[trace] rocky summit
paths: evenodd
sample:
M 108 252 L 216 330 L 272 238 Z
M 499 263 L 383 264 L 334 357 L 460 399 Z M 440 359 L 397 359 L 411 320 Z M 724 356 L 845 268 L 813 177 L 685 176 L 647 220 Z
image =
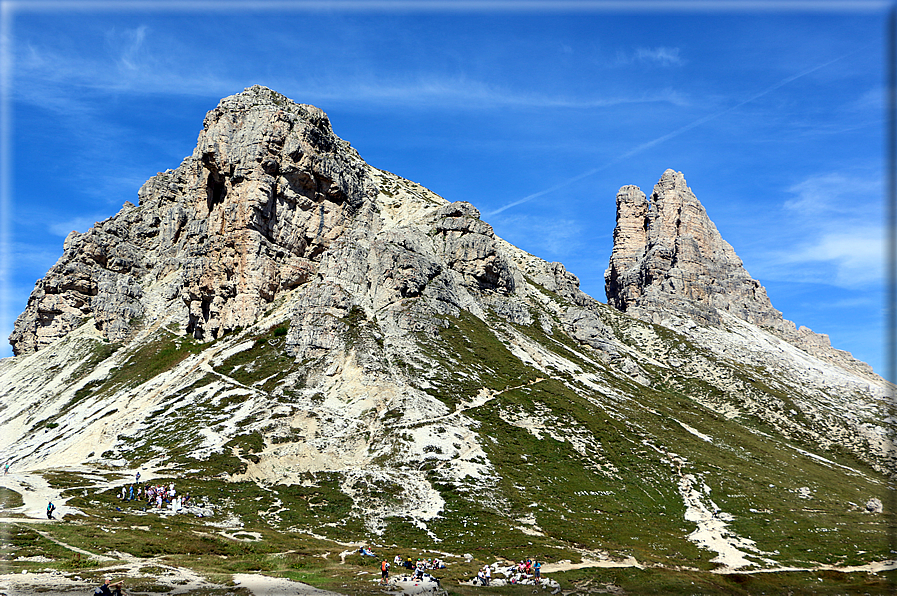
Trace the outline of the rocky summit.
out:
M 473 558 L 536 556 L 542 560 L 723 571 L 879 564 L 889 558 L 885 514 L 865 504 L 884 497 L 892 462 L 886 401 L 892 386 L 823 337 L 785 320 L 718 231 L 680 173 L 666 170 L 648 198 L 634 185 L 619 190 L 614 246 L 606 276 L 607 305 L 581 292 L 576 275 L 502 241 L 469 202 L 449 202 L 425 187 L 369 165 L 333 131 L 325 113 L 257 85 L 221 101 L 206 117 L 195 150 L 175 169 L 154 175 L 119 213 L 64 241 L 63 254 L 34 290 L 10 337 L 16 356 L 0 361 L 0 455 L 20 475 L 24 503 L 10 513 L 32 515 L 34 486 L 97 488 L 60 493 L 60 513 L 89 520 L 115 505 L 131 516 L 153 514 L 111 499 L 137 470 L 206 496 L 203 523 L 238 529 L 274 541 L 308 539 L 413 547 Z
M 772 306 L 763 286 L 749 275 L 731 245 L 723 239 L 701 204 L 687 185 L 683 173 L 668 169 L 662 175 L 649 198 L 636 186 L 623 186 L 617 194 L 617 223 L 614 233 L 614 248 L 604 279 L 608 303 L 623 312 L 675 328 L 689 328 L 694 323 L 719 327 L 725 313 L 769 331 L 819 358 L 836 362 L 841 366 L 863 373 L 872 372 L 870 367 L 844 351 L 832 350 L 828 336 L 816 334 L 806 327 L 797 327 Z

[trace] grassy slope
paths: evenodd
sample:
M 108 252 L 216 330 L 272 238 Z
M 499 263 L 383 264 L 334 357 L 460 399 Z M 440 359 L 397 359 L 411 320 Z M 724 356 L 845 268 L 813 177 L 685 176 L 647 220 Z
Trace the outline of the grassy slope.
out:
M 610 370 L 592 369 L 608 386 L 625 392 L 631 399 L 621 401 L 597 395 L 571 381 L 551 379 L 501 394 L 471 414 L 481 425 L 489 457 L 501 474 L 501 511 L 481 507 L 479 498 L 470 498 L 464 506 L 447 486 L 442 489 L 464 518 L 440 520 L 436 532 L 462 549 L 485 545 L 493 551 L 519 557 L 541 540 L 518 533 L 495 531 L 498 521 L 534 511 L 539 526 L 552 538 L 569 544 L 629 555 L 649 563 L 711 567 L 713 554 L 684 539 L 695 527 L 683 519 L 684 505 L 675 485 L 679 477 L 666 457 L 644 443 L 685 458 L 683 473 L 693 473 L 711 489 L 710 498 L 724 511 L 735 516 L 729 527 L 740 536 L 756 540 L 757 547 L 784 565 L 806 565 L 818 562 L 854 564 L 861 561 L 888 558 L 887 527 L 881 516 L 871 516 L 857 506 L 884 490 L 878 475 L 868 465 L 827 452 L 820 455 L 851 468 L 853 472 L 800 455 L 796 448 L 817 452 L 811 445 L 790 443 L 756 421 L 730 420 L 698 404 L 680 391 L 657 391 L 621 378 Z M 464 312 L 442 335 L 446 349 L 433 352 L 453 374 L 444 376 L 434 393 L 450 404 L 474 394 L 482 386 L 500 389 L 534 380 L 540 373 L 523 365 L 484 324 Z M 589 470 L 590 460 L 564 442 L 531 434 L 502 420 L 501 410 L 531 408 L 534 403 L 549 408 L 553 417 L 566 421 L 566 426 L 587 431 L 599 455 L 619 472 L 610 475 Z M 710 443 L 685 430 L 677 420 L 715 439 Z M 798 498 L 800 487 L 810 488 L 813 499 Z M 539 556 L 552 559 L 552 551 L 546 547 Z M 540 330 L 534 326 L 528 333 L 536 340 Z M 695 383 L 695 379 L 680 379 L 680 384 Z M 545 337 L 541 345 L 556 345 Z M 669 337 L 670 342 L 682 343 L 680 338 Z
M 452 407 L 486 387 L 497 392 L 491 401 L 466 413 L 478 423 L 482 444 L 499 476 L 490 495 L 444 481 L 435 465 L 428 475 L 447 503 L 444 513 L 424 531 L 399 518 L 388 518 L 384 537 L 370 535 L 340 487 L 340 474 L 309 475 L 308 486 L 260 487 L 252 483 L 225 483 L 216 474 L 237 471 L 246 463 L 229 448 L 248 456 L 263 446 L 259 433 L 240 434 L 220 453 L 200 462 L 187 455 L 197 443 L 196 429 L 226 418 L 229 404 L 212 390 L 186 415 L 169 413 L 164 427 L 174 432 L 130 437 L 122 454 L 133 463 L 146 462 L 159 444 L 167 449 L 180 491 L 207 497 L 219 508 L 213 522 L 235 515 L 263 540 L 243 543 L 221 535 L 204 521 L 183 516 L 164 520 L 117 501 L 111 490 L 84 498 L 78 490 L 70 503 L 90 515 L 84 522 L 46 527 L 60 541 L 94 552 L 119 551 L 196 569 L 214 579 L 245 570 L 279 574 L 340 591 L 370 591 L 371 585 L 360 573 L 374 564 L 349 555 L 344 566 L 320 556 L 344 548 L 308 532 L 334 540 L 396 545 L 378 549 L 385 554 L 415 555 L 426 548 L 476 556 L 469 564 L 456 559 L 443 576 L 450 581 L 471 577 L 479 564 L 499 558 L 579 559 L 581 549 L 608 551 L 614 557 L 634 556 L 642 563 L 665 567 L 646 570 L 579 570 L 560 575 L 566 588 L 587 591 L 611 584 L 641 593 L 773 593 L 786 587 L 797 593 L 886 593 L 882 575 L 823 573 L 718 576 L 710 573 L 714 554 L 685 539 L 695 526 L 683 519 L 685 508 L 676 487 L 679 476 L 666 453 L 684 458 L 683 473 L 693 473 L 710 488 L 710 499 L 734 517 L 728 526 L 784 565 L 824 563 L 854 564 L 888 558 L 885 520 L 852 506 L 883 492 L 876 473 L 861 463 L 830 453 L 819 454 L 852 469 L 855 473 L 802 456 L 793 447 L 817 452 L 808 444 L 791 444 L 758 420 L 730 420 L 691 400 L 689 392 L 713 393 L 714 388 L 684 375 L 668 377 L 653 390 L 596 363 L 597 356 L 557 331 L 549 339 L 539 327 L 515 328 L 602 381 L 605 393 L 593 391 L 568 373 L 556 371 L 550 377 L 514 358 L 505 342 L 483 322 L 466 313 L 448 321 L 438 341 L 426 340 L 426 355 L 439 365 L 427 374 L 429 392 Z M 304 368 L 281 353 L 274 328 L 258 336 L 252 348 L 228 358 L 216 371 L 286 402 L 301 387 L 301 374 L 284 387 L 282 380 Z M 122 386 L 132 387 L 200 350 L 198 343 L 162 336 L 134 352 L 122 367 L 88 390 L 111 393 Z M 43 567 L 101 572 L 23 525 L 4 525 L 3 555 L 11 569 Z M 587 440 L 585 454 L 562 436 L 536 435 L 508 422 L 509 413 L 552 420 Z M 665 330 L 659 334 L 670 351 L 694 348 Z M 180 393 L 203 392 L 218 378 L 207 374 Z M 15 559 L 39 553 L 56 559 L 52 564 L 15 563 Z M 523 531 L 516 520 L 532 514 L 543 535 Z M 60 488 L 85 485 L 82 479 L 57 475 L 51 479 Z M 677 420 L 715 439 L 710 443 L 687 431 Z M 803 486 L 812 490 L 812 500 L 799 499 L 796 491 Z M 508 324 L 494 319 L 489 325 L 499 329 Z M 16 503 L 15 495 L 5 494 L 4 501 Z M 161 589 L 147 579 L 147 589 Z
M 241 514 L 245 527 L 224 532 L 208 522 L 221 522 L 221 513 L 210 520 L 184 516 L 165 518 L 144 511 L 136 504 L 119 502 L 112 489 L 73 501 L 89 515 L 62 523 L 34 525 L 1 523 L 3 568 L 14 573 L 54 569 L 99 582 L 106 572 L 125 562 L 115 551 L 143 558 L 140 573 L 127 576 L 130 592 L 165 593 L 170 590 L 157 579 L 171 566 L 187 567 L 218 583 L 227 584 L 232 573 L 256 572 L 289 578 L 344 593 L 382 593 L 372 580 L 376 575 L 376 560 L 350 554 L 342 565 L 337 554 L 351 548 L 299 532 L 277 530 L 253 513 L 260 502 L 266 503 L 265 491 L 249 483 L 229 484 L 179 478 L 174 480 L 193 494 L 210 493 L 231 512 Z M 635 569 L 598 569 L 594 568 L 547 575 L 560 582 L 565 592 L 596 592 L 614 587 L 636 594 L 886 594 L 890 593 L 889 574 L 821 572 L 717 575 L 704 571 L 663 568 Z M 457 584 L 473 576 L 481 564 L 494 561 L 494 549 L 479 549 L 472 560 L 448 557 L 449 567 L 436 574 L 451 593 L 474 595 L 485 591 Z M 405 534 L 389 532 L 387 543 L 373 542 L 380 556 L 434 556 L 423 548 L 407 545 Z M 116 560 L 100 563 L 86 559 L 41 535 L 91 552 L 111 555 Z M 84 484 L 83 478 L 56 476 L 56 483 Z M 484 590 L 495 593 L 517 593 L 526 588 L 509 587 Z M 25 562 L 16 559 L 39 556 L 54 559 L 49 562 Z M 538 547 L 530 546 L 520 551 L 538 556 Z M 254 534 L 262 535 L 258 540 L 240 541 Z M 231 588 L 207 593 L 234 593 Z

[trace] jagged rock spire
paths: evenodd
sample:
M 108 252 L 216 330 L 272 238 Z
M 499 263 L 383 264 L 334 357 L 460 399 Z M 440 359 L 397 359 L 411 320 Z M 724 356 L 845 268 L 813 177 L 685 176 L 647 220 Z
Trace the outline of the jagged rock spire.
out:
M 869 374 L 872 368 L 841 350 L 833 349 L 827 335 L 815 333 L 803 326 L 798 328 L 773 307 L 763 286 L 748 273 L 731 245 L 723 239 L 702 205 L 687 185 L 682 173 L 667 168 L 648 199 L 636 185 L 623 186 L 616 195 L 617 213 L 613 251 L 605 277 L 605 287 L 608 303 L 619 310 L 648 321 L 679 327 L 693 325 L 720 325 L 723 312 L 773 332 L 792 344 L 815 356 Z
M 767 327 L 778 327 L 783 317 L 771 304 L 763 286 L 749 275 L 733 249 L 721 236 L 702 205 L 688 187 L 682 173 L 669 169 L 664 172 L 648 200 L 637 186 L 623 186 L 617 194 L 617 223 L 614 233 L 614 248 L 605 276 L 606 292 L 609 304 L 622 311 L 638 311 L 649 316 L 673 309 L 683 310 L 700 322 L 714 324 L 719 322 L 718 310 L 726 311 L 748 322 Z

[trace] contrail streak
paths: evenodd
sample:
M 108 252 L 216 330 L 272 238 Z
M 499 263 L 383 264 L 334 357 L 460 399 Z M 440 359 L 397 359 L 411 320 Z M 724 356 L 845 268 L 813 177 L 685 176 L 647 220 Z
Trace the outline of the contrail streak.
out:
M 601 165 L 558 183 L 550 187 L 509 203 L 486 214 L 487 217 L 495 215 L 516 206 L 553 192 L 584 178 L 594 174 L 636 154 L 644 150 L 666 141 L 705 123 L 733 111 L 790 83 L 869 47 L 872 42 L 827 62 L 814 66 L 781 80 L 738 103 L 721 111 L 700 118 L 673 131 L 657 138 L 639 145 Z

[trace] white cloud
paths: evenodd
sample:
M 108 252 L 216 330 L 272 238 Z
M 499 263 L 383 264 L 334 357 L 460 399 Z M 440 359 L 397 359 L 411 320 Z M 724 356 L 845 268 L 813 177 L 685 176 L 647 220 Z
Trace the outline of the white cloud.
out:
M 30 269 L 40 271 L 39 275 L 43 275 L 59 258 L 63 252 L 62 241 L 59 241 L 56 248 L 51 247 L 53 243 L 44 241 L 38 244 L 28 244 L 24 242 L 18 241 L 11 246 L 10 255 L 11 260 L 15 263 L 16 269 L 23 270 Z M 26 296 L 31 292 L 31 287 L 29 286 L 24 294 Z
M 144 24 L 134 29 L 126 29 L 122 31 L 113 28 L 107 32 L 106 37 L 107 43 L 117 56 L 116 62 L 128 70 L 136 71 L 141 57 L 141 50 L 144 44 L 148 29 Z
M 759 254 L 758 272 L 761 278 L 824 284 L 847 288 L 878 285 L 884 281 L 886 256 L 886 230 L 882 223 L 882 183 L 876 176 L 859 173 L 829 172 L 808 178 L 785 189 L 791 197 L 782 203 L 780 211 L 770 213 L 775 221 L 770 222 L 766 243 L 773 247 Z
M 628 65 L 637 62 L 645 64 L 652 64 L 662 66 L 679 66 L 685 63 L 680 55 L 680 49 L 676 47 L 668 47 L 662 46 L 657 48 L 640 47 L 629 53 L 622 51 L 617 51 L 616 62 L 618 66 Z
M 884 279 L 885 249 L 884 229 L 875 227 L 859 227 L 839 232 L 824 233 L 792 254 L 785 256 L 784 262 L 805 265 L 816 263 L 828 263 L 830 267 L 815 272 L 824 278 L 826 269 L 833 269 L 834 279 L 820 279 L 819 281 L 843 287 L 854 287 L 859 285 L 880 283 Z
M 498 235 L 518 246 L 525 246 L 527 250 L 549 260 L 562 258 L 579 253 L 582 249 L 582 231 L 581 222 L 577 220 L 561 219 L 548 219 L 536 216 L 520 215 L 514 217 L 502 218 L 491 222 Z
M 47 230 L 52 234 L 56 236 L 65 237 L 72 231 L 76 231 L 83 233 L 95 225 L 96 222 L 104 220 L 112 214 L 108 214 L 104 216 L 97 216 L 77 217 L 64 221 L 54 223 L 47 225 Z
M 884 106 L 886 87 L 874 87 L 869 89 L 852 102 L 847 105 L 846 109 L 850 110 L 856 113 L 865 115 L 872 114 L 880 115 L 884 113 Z
M 604 95 L 574 95 L 527 90 L 457 74 L 407 74 L 401 77 L 391 72 L 355 72 L 341 76 L 336 72 L 325 80 L 319 77 L 297 78 L 296 72 L 272 75 L 262 80 L 247 80 L 225 68 L 224 63 L 216 65 L 178 46 L 179 41 L 156 35 L 145 25 L 135 29 L 106 32 L 106 53 L 72 55 L 31 44 L 24 44 L 15 49 L 16 78 L 23 83 L 12 88 L 18 99 L 71 116 L 73 111 L 82 115 L 93 114 L 92 98 L 82 95 L 85 90 L 101 94 L 116 93 L 160 94 L 181 96 L 202 95 L 221 97 L 237 92 L 252 84 L 261 83 L 286 94 L 300 96 L 310 102 L 348 102 L 367 105 L 386 102 L 391 106 L 402 105 L 480 109 L 513 107 L 589 109 L 629 104 L 665 103 L 678 106 L 692 105 L 693 97 L 669 87 L 656 89 L 615 92 Z M 667 63 L 678 59 L 678 48 L 639 49 L 640 57 L 635 59 Z M 79 98 L 66 94 L 71 89 L 79 89 Z
M 640 61 L 645 62 L 651 62 L 659 64 L 663 66 L 681 65 L 682 61 L 679 48 L 658 47 L 656 48 L 638 48 L 635 53 L 635 57 Z
M 882 181 L 874 177 L 850 176 L 837 172 L 818 175 L 788 187 L 788 192 L 794 196 L 783 204 L 785 210 L 793 213 L 797 216 L 814 220 L 830 220 L 834 215 L 856 219 L 880 216 L 883 187 Z
M 863 295 L 850 298 L 825 302 L 816 304 L 817 307 L 824 309 L 838 310 L 841 309 L 849 309 L 861 307 L 868 308 L 874 310 L 880 309 L 882 305 L 881 300 L 877 300 L 869 295 Z

